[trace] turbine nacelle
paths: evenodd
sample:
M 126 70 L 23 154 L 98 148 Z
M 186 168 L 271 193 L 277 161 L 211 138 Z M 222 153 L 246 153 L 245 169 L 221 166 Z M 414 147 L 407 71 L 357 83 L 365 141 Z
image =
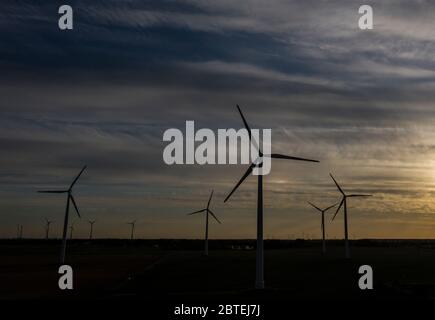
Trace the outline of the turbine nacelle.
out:
M 369 197 L 373 195 L 367 194 L 349 194 L 348 196 L 340 186 L 331 173 L 330 174 L 330 175 L 334 182 L 338 190 L 342 195 L 342 199 L 332 219 L 332 221 L 333 221 L 341 208 L 345 203 L 347 198 L 354 197 Z
M 67 195 L 67 202 L 71 201 L 76 212 L 79 218 L 81 218 L 81 216 L 76 202 L 72 193 L 73 186 L 75 185 L 82 174 L 87 167 L 85 165 L 70 185 L 68 189 L 64 190 L 46 190 L 38 191 L 38 193 L 47 193 L 62 194 L 66 193 Z M 46 218 L 47 222 L 48 224 L 48 220 Z
M 207 206 L 206 208 L 196 211 L 192 212 L 186 215 L 191 215 L 204 212 L 208 214 L 209 212 L 213 218 L 220 224 L 221 224 L 221 222 L 216 216 L 210 209 L 210 205 L 211 201 L 214 191 L 213 189 L 212 191 L 208 201 Z
M 312 203 L 308 201 L 308 205 L 309 204 L 321 213 L 325 213 L 326 212 L 337 205 L 339 203 L 336 203 L 330 206 L 323 209 L 322 209 L 318 207 Z
M 263 154 L 262 150 L 259 148 L 257 143 L 253 137 L 252 138 L 251 130 L 238 104 L 237 108 L 241 116 L 246 129 L 248 131 L 251 144 L 257 149 L 259 153 L 259 157 L 250 165 L 245 173 L 236 185 L 225 199 L 224 202 L 226 202 L 236 190 L 243 182 L 252 172 L 254 168 L 259 167 L 261 168 L 263 162 L 262 159 L 264 157 L 269 157 L 272 159 L 279 159 L 292 160 L 312 162 L 320 162 L 316 160 L 290 156 L 276 153 L 267 154 Z

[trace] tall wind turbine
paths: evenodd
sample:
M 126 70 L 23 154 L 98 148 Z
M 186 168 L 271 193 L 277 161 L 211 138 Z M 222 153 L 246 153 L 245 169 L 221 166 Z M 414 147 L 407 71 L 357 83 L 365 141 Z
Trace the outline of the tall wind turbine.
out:
M 207 207 L 203 209 L 190 213 L 187 215 L 191 215 L 199 213 L 205 212 L 206 216 L 205 231 L 205 249 L 204 253 L 207 257 L 208 255 L 208 233 L 209 217 L 209 213 L 218 223 L 222 224 L 221 223 L 217 218 L 214 213 L 210 210 L 210 204 L 213 194 L 213 189 L 207 204 Z
M 46 223 L 46 240 L 50 239 L 49 238 L 49 232 L 50 226 L 54 221 L 49 220 L 46 218 L 45 217 Z
M 334 182 L 338 190 L 342 195 L 342 199 L 339 206 L 336 211 L 332 219 L 333 220 L 334 220 L 339 211 L 342 206 L 344 207 L 344 223 L 345 245 L 345 255 L 348 260 L 350 257 L 350 251 L 348 237 L 348 232 L 347 211 L 347 198 L 356 197 L 369 197 L 373 195 L 365 194 L 353 194 L 347 195 L 339 185 L 330 172 L 330 175 Z
M 134 233 L 136 220 L 134 220 L 134 221 L 127 223 L 131 225 L 131 239 L 132 241 L 134 237 Z
M 71 201 L 77 214 L 80 219 L 81 217 L 77 205 L 72 194 L 73 187 L 76 183 L 86 168 L 85 165 L 76 177 L 71 184 L 68 189 L 64 190 L 51 190 L 37 191 L 40 193 L 50 193 L 63 194 L 67 194 L 67 199 L 65 215 L 64 221 L 63 234 L 62 245 L 60 259 L 60 263 L 64 265 L 66 252 L 67 232 L 68 228 L 69 208 Z
M 97 220 L 88 220 L 88 222 L 90 225 L 90 234 L 89 239 L 92 240 L 93 236 L 93 226 L 96 221 Z
M 257 216 L 257 239 L 256 262 L 256 288 L 260 289 L 264 289 L 264 271 L 263 238 L 263 176 L 259 173 L 258 178 Z M 258 152 L 258 157 L 249 167 L 245 173 L 224 201 L 226 202 L 247 177 L 250 175 L 255 167 L 262 168 L 263 165 L 262 160 L 263 157 L 269 157 L 275 159 L 297 160 L 301 161 L 318 162 L 319 161 L 273 153 L 269 155 L 263 154 L 257 142 L 253 139 L 250 128 L 239 106 L 237 105 L 238 110 L 243 121 L 245 127 L 248 132 L 251 145 L 254 145 Z
M 321 214 L 321 218 L 322 236 L 322 250 L 323 256 L 326 252 L 325 231 L 325 225 L 324 214 L 330 209 L 336 206 L 339 203 L 336 203 L 333 205 L 323 209 L 321 209 L 312 203 L 310 202 L 308 202 L 311 206 L 318 210 Z

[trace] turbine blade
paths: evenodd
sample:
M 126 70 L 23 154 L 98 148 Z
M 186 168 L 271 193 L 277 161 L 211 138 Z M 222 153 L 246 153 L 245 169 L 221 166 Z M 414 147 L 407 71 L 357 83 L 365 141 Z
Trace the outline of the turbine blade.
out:
M 221 220 L 220 222 L 219 220 L 211 210 L 208 210 L 209 212 L 218 223 L 221 224 Z
M 290 156 L 279 154 L 274 153 L 270 155 L 271 158 L 280 159 L 295 160 L 302 161 L 315 162 L 319 162 L 318 160 L 314 160 L 310 159 L 296 157 Z M 265 156 L 267 156 L 266 154 Z
M 250 142 L 254 145 L 254 146 L 259 152 L 261 156 L 262 152 L 259 147 L 257 143 L 253 138 L 251 132 L 251 130 L 239 106 L 240 105 L 236 105 L 244 123 L 245 127 L 248 132 Z
M 71 190 L 72 188 L 75 184 L 79 178 L 86 168 L 87 166 L 85 165 L 80 172 L 76 177 L 72 183 L 69 188 Z
M 307 200 L 308 204 L 309 204 L 316 209 L 320 211 L 323 211 L 321 209 L 316 206 L 312 203 L 308 201 Z
M 209 208 L 210 204 L 213 194 L 214 190 L 212 190 L 210 197 L 208 201 L 207 208 Z
M 224 202 L 226 202 L 236 190 L 240 185 L 251 173 L 255 165 L 253 162 L 249 167 L 245 173 L 236 185 L 232 190 L 229 195 L 225 198 Z
M 365 194 L 353 194 L 351 195 L 346 196 L 349 197 L 369 197 L 373 195 Z
M 76 211 L 79 218 L 81 218 L 81 215 L 80 215 L 78 207 L 72 195 L 70 195 L 70 198 Z
M 330 206 L 323 210 L 325 212 L 334 207 L 339 203 L 335 203 L 335 204 Z
M 186 215 L 191 215 L 199 213 L 208 210 L 206 209 L 201 209 L 203 210 L 199 210 L 188 214 Z M 131 224 L 135 223 L 133 222 L 134 223 L 129 223 Z
M 333 221 L 338 213 L 343 204 L 345 200 L 344 196 L 343 198 L 333 217 L 332 220 Z
M 44 190 L 40 191 L 36 191 L 39 193 L 66 193 L 69 191 L 67 190 Z
M 337 187 L 340 192 L 344 195 L 345 195 L 344 191 L 343 191 L 335 179 L 330 172 L 330 175 Z

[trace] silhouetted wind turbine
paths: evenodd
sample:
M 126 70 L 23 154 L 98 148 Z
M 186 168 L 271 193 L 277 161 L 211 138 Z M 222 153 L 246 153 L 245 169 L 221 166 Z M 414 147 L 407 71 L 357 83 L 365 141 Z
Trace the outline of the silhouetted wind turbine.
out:
M 70 240 L 72 240 L 73 236 L 74 224 L 73 222 L 69 228 L 70 228 Z
M 136 220 L 134 220 L 134 221 L 127 223 L 131 225 L 131 239 L 132 241 L 134 237 L 134 233 Z
M 347 211 L 347 198 L 354 197 L 368 197 L 373 195 L 365 194 L 353 194 L 347 195 L 339 185 L 330 172 L 330 175 L 334 182 L 338 190 L 342 195 L 342 199 L 339 206 L 336 211 L 332 219 L 333 220 L 334 220 L 340 209 L 344 204 L 344 222 L 345 244 L 345 255 L 348 260 L 350 257 L 350 251 L 348 237 L 348 232 Z
M 46 223 L 46 239 L 47 241 L 49 237 L 49 233 L 50 225 L 55 221 L 51 221 L 46 218 L 45 217 Z
M 88 220 L 88 222 L 90 225 L 90 234 L 89 239 L 92 240 L 93 234 L 93 226 L 96 221 L 97 220 Z
M 260 289 L 264 288 L 264 270 L 263 241 L 263 177 L 260 173 L 258 176 L 258 187 L 257 210 L 257 239 L 256 262 L 256 288 Z M 250 128 L 247 123 L 239 106 L 237 105 L 238 110 L 243 121 L 245 127 L 248 132 L 251 145 L 254 145 L 258 152 L 258 157 L 249 167 L 245 173 L 224 201 L 225 203 L 240 185 L 252 172 L 255 167 L 262 168 L 263 165 L 262 160 L 263 157 L 269 157 L 275 159 L 297 160 L 301 161 L 320 162 L 319 161 L 273 153 L 269 155 L 263 154 L 257 142 L 253 139 Z
M 321 209 L 312 203 L 310 202 L 308 202 L 311 206 L 318 210 L 321 214 L 321 218 L 322 236 L 322 253 L 325 254 L 326 252 L 325 232 L 325 225 L 324 214 L 330 209 L 336 206 L 339 203 L 336 203 L 333 205 L 323 209 Z
M 23 231 L 23 226 L 21 224 L 17 224 L 17 239 L 22 239 Z
M 60 260 L 60 264 L 64 264 L 65 260 L 67 235 L 68 225 L 69 209 L 70 203 L 71 201 L 79 218 L 81 218 L 77 205 L 72 194 L 72 189 L 74 185 L 75 185 L 79 178 L 86 168 L 86 166 L 84 166 L 80 172 L 73 181 L 67 190 L 51 190 L 37 191 L 40 193 L 54 193 L 63 194 L 63 193 L 67 194 L 67 199 L 65 215 L 64 221 L 63 234 L 61 253 Z
M 217 218 L 214 213 L 210 210 L 210 204 L 213 194 L 213 189 L 208 200 L 207 207 L 204 209 L 200 210 L 187 214 L 190 215 L 205 212 L 206 216 L 205 233 L 205 249 L 204 253 L 207 257 L 208 253 L 208 232 L 209 218 L 209 214 L 211 214 L 214 219 L 219 223 L 221 224 L 221 223 Z

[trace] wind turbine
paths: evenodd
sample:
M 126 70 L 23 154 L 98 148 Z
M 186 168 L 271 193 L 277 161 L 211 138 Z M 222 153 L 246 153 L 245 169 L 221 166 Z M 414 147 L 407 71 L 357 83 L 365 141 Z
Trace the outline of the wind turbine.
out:
M 207 207 L 204 209 L 200 210 L 187 214 L 190 215 L 205 212 L 206 216 L 205 233 L 205 248 L 204 255 L 208 256 L 208 233 L 209 217 L 209 213 L 218 223 L 222 224 L 221 223 L 217 218 L 214 213 L 210 210 L 210 204 L 213 194 L 213 189 L 208 200 Z
M 134 233 L 136 220 L 133 221 L 126 224 L 130 224 L 131 226 L 131 239 L 132 241 L 134 237 Z
M 88 222 L 90 225 L 90 234 L 89 239 L 92 240 L 93 234 L 93 224 L 97 221 L 95 220 L 88 220 Z
M 260 289 L 264 289 L 264 277 L 263 232 L 263 177 L 260 173 L 258 176 L 258 186 L 257 209 L 257 239 L 256 262 L 256 288 Z M 226 202 L 247 177 L 250 175 L 255 167 L 262 168 L 263 165 L 262 160 L 263 157 L 269 157 L 275 159 L 297 160 L 301 161 L 318 162 L 319 161 L 273 153 L 269 155 L 264 155 L 252 136 L 251 131 L 239 106 L 237 105 L 238 110 L 243 121 L 245 127 L 248 132 L 251 145 L 254 145 L 258 152 L 258 157 L 249 167 L 245 173 L 224 201 Z
M 74 223 L 73 222 L 69 228 L 70 228 L 70 240 L 74 239 L 73 238 Z
M 64 221 L 63 234 L 62 245 L 60 259 L 60 264 L 64 264 L 65 260 L 66 250 L 67 234 L 68 226 L 69 208 L 71 201 L 77 214 L 80 219 L 81 217 L 77 205 L 72 194 L 73 187 L 76 183 L 86 168 L 85 165 L 76 177 L 71 184 L 68 189 L 64 190 L 51 190 L 37 191 L 40 193 L 50 193 L 63 194 L 67 194 L 67 199 L 65 215 Z
M 54 221 L 49 220 L 46 218 L 45 217 L 46 223 L 46 240 L 50 239 L 49 238 L 49 232 L 50 226 Z
M 308 201 L 309 204 L 316 209 L 321 213 L 321 218 L 322 236 L 322 250 L 323 256 L 326 252 L 325 231 L 325 227 L 324 214 L 330 209 L 336 206 L 339 203 L 336 203 L 333 205 L 323 209 L 321 209 L 312 203 Z
M 345 253 L 346 259 L 350 259 L 350 251 L 348 237 L 348 233 L 347 212 L 347 198 L 354 197 L 369 197 L 373 195 L 365 194 L 353 194 L 347 195 L 339 185 L 330 172 L 330 175 L 334 182 L 338 190 L 342 195 L 342 199 L 339 206 L 336 211 L 332 219 L 332 221 L 334 220 L 339 211 L 342 206 L 344 206 L 344 222 L 345 244 Z

